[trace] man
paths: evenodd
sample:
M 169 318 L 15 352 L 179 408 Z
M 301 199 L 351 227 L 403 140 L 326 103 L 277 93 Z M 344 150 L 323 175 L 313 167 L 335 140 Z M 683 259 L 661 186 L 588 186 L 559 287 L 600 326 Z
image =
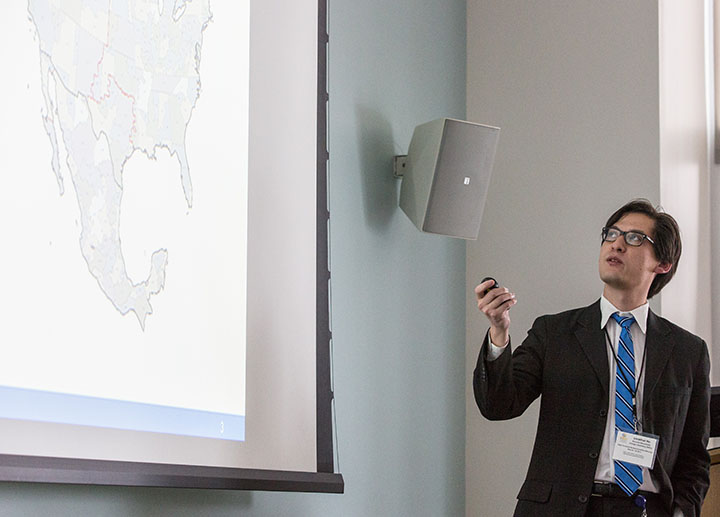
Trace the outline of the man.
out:
M 668 283 L 676 271 L 681 252 L 680 230 L 672 217 L 655 209 L 647 200 L 634 200 L 617 210 L 603 228 L 598 270 L 605 287 L 601 299 L 587 307 L 538 318 L 521 346 L 511 353 L 509 310 L 517 300 L 505 287 L 492 289 L 493 279 L 476 287 L 479 310 L 486 315 L 491 325 L 481 350 L 473 380 L 476 401 L 483 415 L 493 421 L 519 416 L 538 396 L 542 396 L 536 438 L 527 476 L 518 496 L 515 516 L 567 516 L 634 515 L 698 517 L 709 483 L 709 456 L 706 449 L 709 432 L 709 358 L 706 342 L 653 313 L 646 302 Z

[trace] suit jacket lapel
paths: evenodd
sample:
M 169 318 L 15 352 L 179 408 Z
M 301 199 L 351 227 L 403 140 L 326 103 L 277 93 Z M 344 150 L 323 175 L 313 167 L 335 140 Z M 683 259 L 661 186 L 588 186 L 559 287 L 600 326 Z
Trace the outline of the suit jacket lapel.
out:
M 580 344 L 580 346 L 594 370 L 605 394 L 607 394 L 609 389 L 609 369 L 607 355 L 607 345 L 605 342 L 605 335 L 600 326 L 600 320 L 601 314 L 599 300 L 585 309 L 578 317 L 575 334 Z
M 660 377 L 671 355 L 674 344 L 670 338 L 670 328 L 650 310 L 648 314 L 648 320 L 645 350 L 646 360 L 643 387 L 643 410 L 645 414 L 648 403 Z

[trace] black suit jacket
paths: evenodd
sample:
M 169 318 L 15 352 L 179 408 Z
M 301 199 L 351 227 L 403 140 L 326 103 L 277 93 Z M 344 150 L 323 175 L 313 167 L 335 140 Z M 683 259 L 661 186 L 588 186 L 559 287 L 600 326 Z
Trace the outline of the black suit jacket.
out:
M 473 384 L 476 401 L 481 412 L 489 420 L 502 420 L 519 416 L 537 397 L 541 396 L 539 419 L 534 447 L 526 479 L 519 493 L 515 516 L 585 516 L 605 430 L 609 396 L 609 369 L 605 336 L 600 326 L 601 311 L 599 301 L 591 306 L 537 319 L 524 342 L 511 354 L 508 348 L 493 362 L 486 361 L 488 338 L 484 341 L 474 375 Z M 678 505 L 687 517 L 698 517 L 709 483 L 709 456 L 706 449 L 709 433 L 709 357 L 705 341 L 649 311 L 648 318 L 642 416 L 643 431 L 660 436 L 655 465 L 651 472 L 668 512 Z

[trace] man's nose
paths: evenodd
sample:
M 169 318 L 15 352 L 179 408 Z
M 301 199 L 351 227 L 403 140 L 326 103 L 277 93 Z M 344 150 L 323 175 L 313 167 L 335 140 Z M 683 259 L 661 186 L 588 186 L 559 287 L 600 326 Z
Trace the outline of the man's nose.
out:
M 610 243 L 611 245 L 611 249 L 612 249 L 619 252 L 624 252 L 626 248 L 626 244 L 624 240 L 624 236 L 621 235 L 614 241 Z

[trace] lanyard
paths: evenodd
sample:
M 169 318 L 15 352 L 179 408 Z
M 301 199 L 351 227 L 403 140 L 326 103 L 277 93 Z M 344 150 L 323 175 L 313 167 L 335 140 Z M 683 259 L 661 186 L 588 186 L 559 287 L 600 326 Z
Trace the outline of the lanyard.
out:
M 636 400 L 639 387 L 645 367 L 647 351 L 645 350 L 643 354 L 640 373 L 636 380 L 634 388 L 631 392 L 632 397 L 632 401 L 633 423 L 637 433 L 639 425 L 642 430 L 642 426 L 638 419 L 637 413 Z M 619 360 L 611 341 L 609 335 L 606 324 L 604 329 L 606 340 L 615 360 L 616 370 Z M 618 369 L 629 388 L 630 383 L 627 377 L 626 377 L 622 368 Z

